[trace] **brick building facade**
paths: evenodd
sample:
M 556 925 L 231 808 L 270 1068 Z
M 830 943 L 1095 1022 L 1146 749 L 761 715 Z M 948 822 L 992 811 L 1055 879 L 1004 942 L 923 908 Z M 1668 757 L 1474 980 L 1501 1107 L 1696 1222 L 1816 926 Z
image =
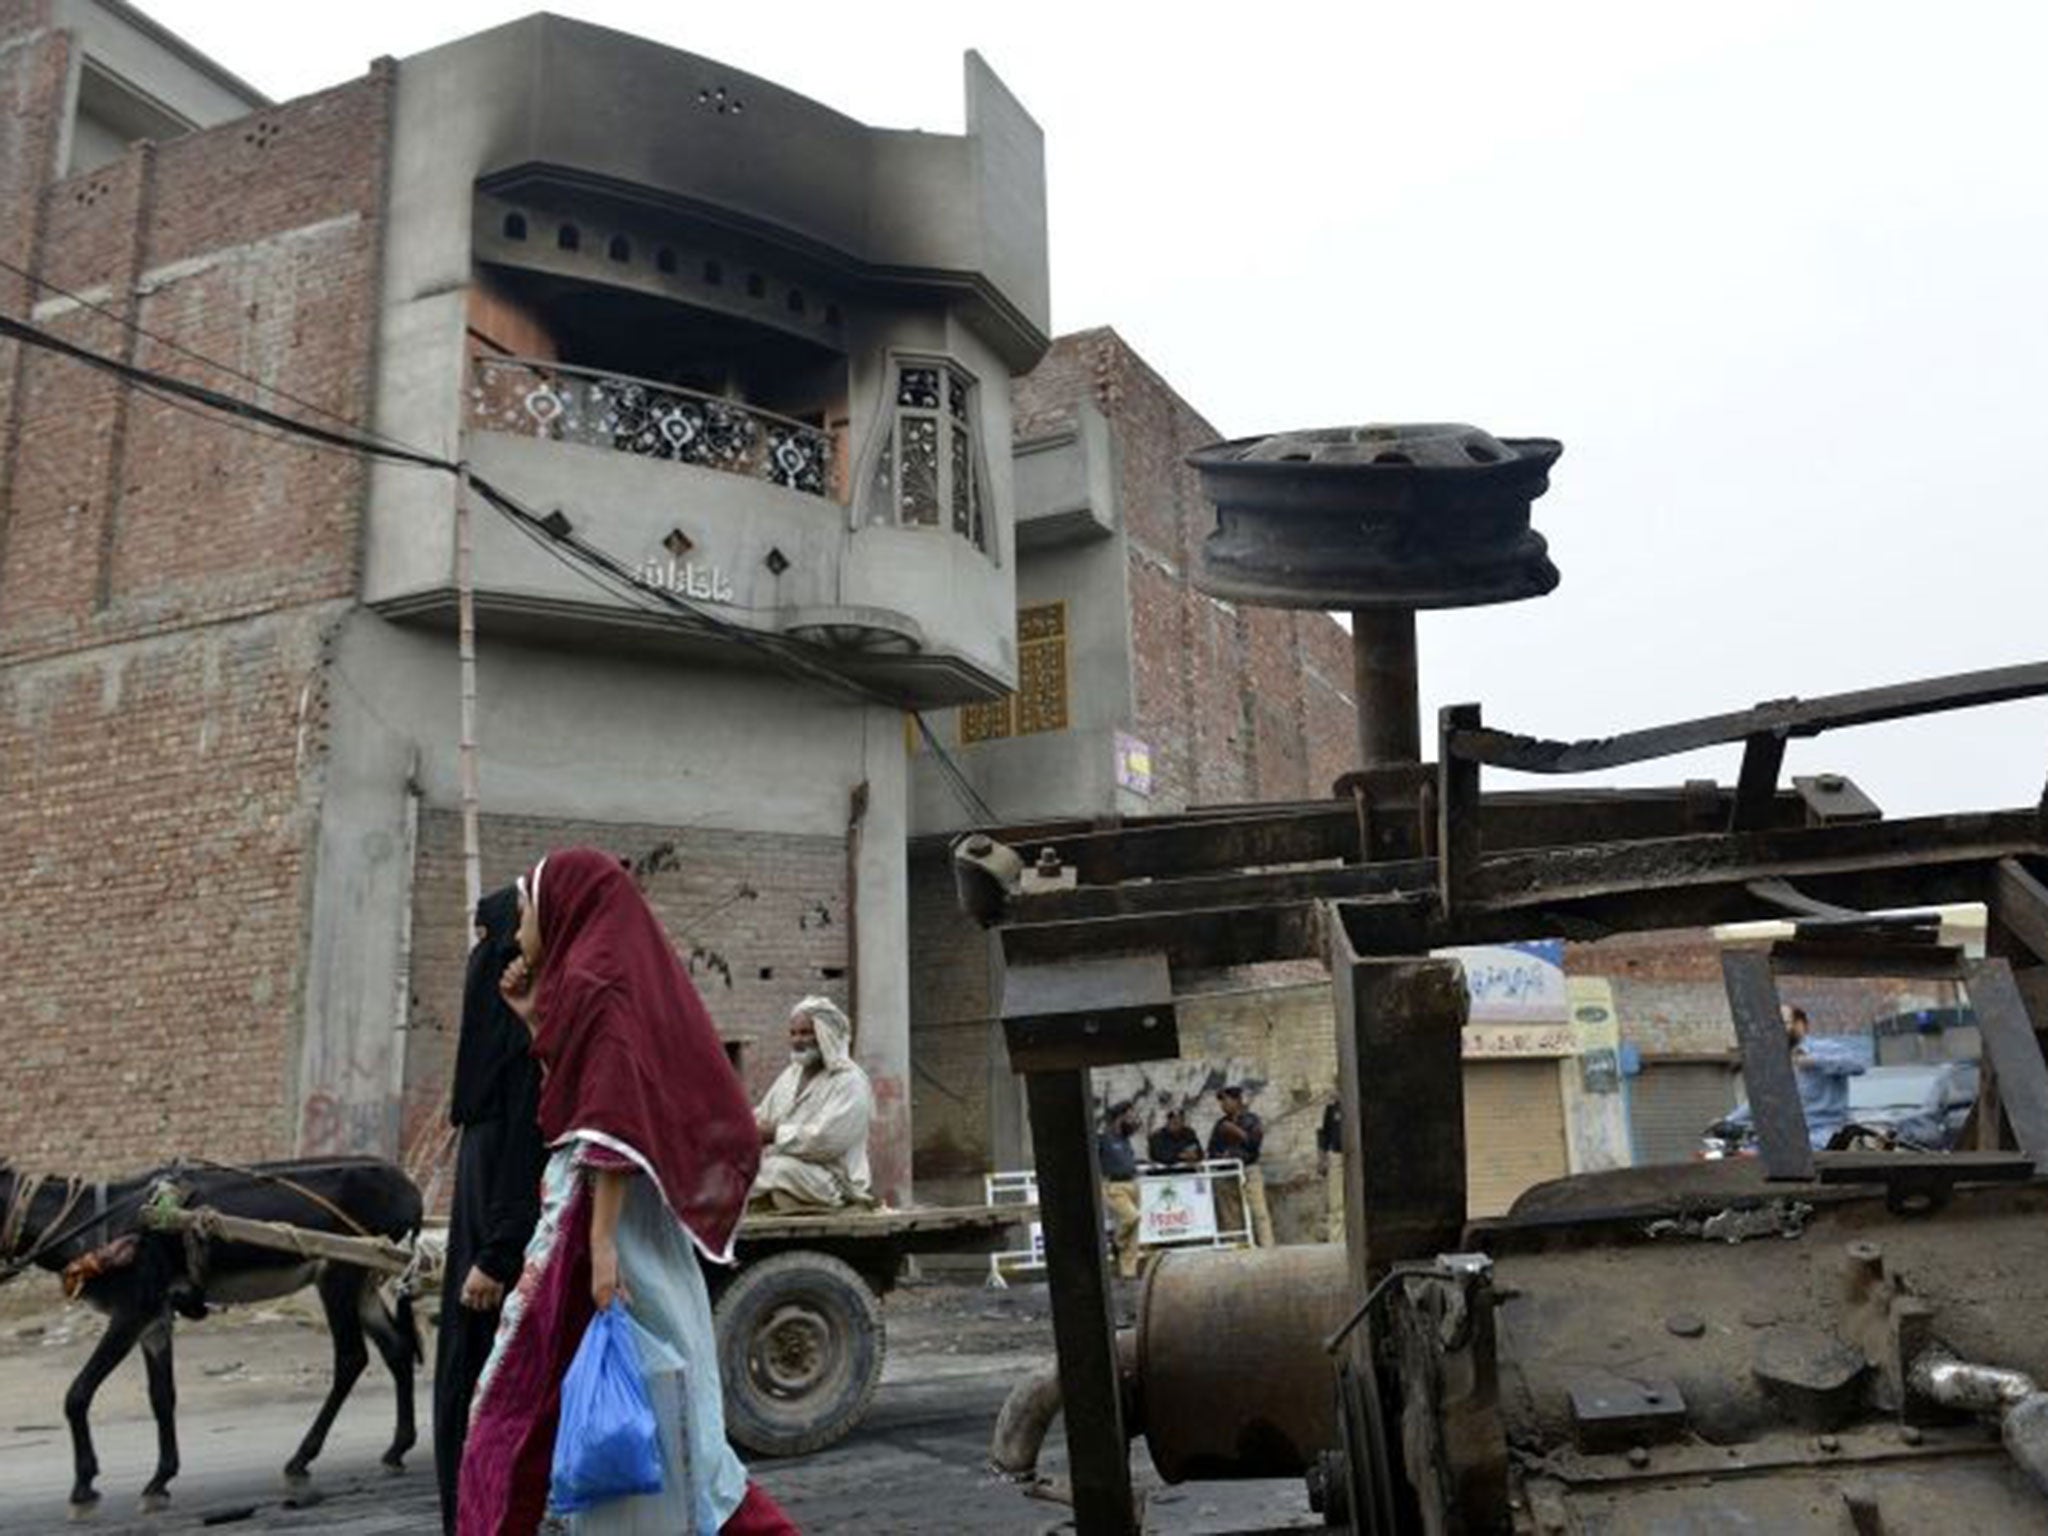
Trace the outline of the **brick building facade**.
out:
M 113 1168 L 181 1150 L 235 1158 L 275 1153 L 292 1145 L 291 1082 L 324 742 L 328 641 L 354 593 L 366 475 L 354 459 L 237 430 L 58 358 L 0 340 L 0 881 L 11 894 L 0 934 L 0 1048 L 10 1092 L 0 1098 L 0 1150 L 18 1159 Z M 150 367 L 181 361 L 172 344 L 193 348 L 349 421 L 368 412 L 392 77 L 387 66 L 335 90 L 275 108 L 248 94 L 237 119 L 90 164 L 78 152 L 86 127 L 68 106 L 88 65 L 85 34 L 59 25 L 58 0 L 0 0 L 0 309 L 84 346 Z M 214 109 L 235 83 L 213 76 L 185 89 L 195 113 Z
M 1101 328 L 1059 337 L 1043 362 L 1017 386 L 1015 431 L 1021 449 L 1071 430 L 1081 411 L 1099 412 L 1111 432 L 1128 592 L 1133 734 L 1150 747 L 1153 789 L 1143 810 L 1166 813 L 1200 805 L 1321 798 L 1356 761 L 1356 732 L 1349 636 L 1331 616 L 1313 611 L 1241 607 L 1198 591 L 1190 580 L 1199 546 L 1215 523 L 1186 455 L 1223 436 L 1112 329 Z

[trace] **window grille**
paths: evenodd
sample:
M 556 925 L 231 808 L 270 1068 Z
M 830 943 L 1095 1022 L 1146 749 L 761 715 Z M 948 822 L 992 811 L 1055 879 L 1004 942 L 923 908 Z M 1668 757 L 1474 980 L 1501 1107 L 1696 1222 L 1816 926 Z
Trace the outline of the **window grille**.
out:
M 966 744 L 1014 736 L 1066 729 L 1070 722 L 1068 644 L 1065 602 L 1024 607 L 1018 610 L 1018 690 L 999 699 L 960 707 L 960 740 Z
M 976 432 L 976 385 L 968 375 L 946 362 L 905 359 L 896 366 L 892 415 L 873 470 L 870 520 L 909 527 L 946 528 L 985 552 L 989 547 L 988 496 Z

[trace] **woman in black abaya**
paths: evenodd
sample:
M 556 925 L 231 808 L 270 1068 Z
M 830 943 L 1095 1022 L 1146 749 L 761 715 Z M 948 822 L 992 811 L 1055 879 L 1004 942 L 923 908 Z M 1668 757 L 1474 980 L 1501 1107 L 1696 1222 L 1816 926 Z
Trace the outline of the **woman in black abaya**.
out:
M 457 1481 L 475 1386 L 493 1342 L 505 1289 L 517 1280 L 539 1212 L 539 1185 L 546 1158 L 538 1125 L 539 1069 L 529 1056 L 529 1031 L 500 995 L 499 979 L 517 953 L 518 901 L 516 888 L 507 887 L 483 898 L 476 907 L 477 939 L 468 963 L 450 1115 L 460 1137 L 443 1294 L 434 1393 L 435 1454 L 444 1530 L 454 1530 Z

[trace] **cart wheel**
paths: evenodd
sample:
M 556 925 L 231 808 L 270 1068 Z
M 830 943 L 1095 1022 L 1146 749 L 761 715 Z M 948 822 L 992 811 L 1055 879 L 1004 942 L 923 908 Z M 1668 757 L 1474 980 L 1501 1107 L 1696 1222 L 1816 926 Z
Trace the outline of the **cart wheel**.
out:
M 769 1456 L 801 1455 L 831 1446 L 850 1432 L 863 1417 L 881 1378 L 887 1346 L 878 1299 L 856 1271 L 839 1259 L 817 1252 L 784 1252 L 743 1268 L 716 1303 L 715 1316 L 728 1436 L 746 1450 Z

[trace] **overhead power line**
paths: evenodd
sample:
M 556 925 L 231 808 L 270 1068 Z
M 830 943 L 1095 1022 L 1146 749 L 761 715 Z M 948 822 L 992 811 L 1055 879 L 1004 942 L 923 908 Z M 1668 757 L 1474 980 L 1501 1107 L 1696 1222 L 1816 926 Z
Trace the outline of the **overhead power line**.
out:
M 88 298 L 71 289 L 0 257 L 0 268 L 87 311 L 112 321 L 121 328 L 226 376 L 235 379 L 329 421 L 385 444 L 420 453 L 424 451 L 394 436 L 363 427 L 354 420 L 151 329 L 118 310 Z

